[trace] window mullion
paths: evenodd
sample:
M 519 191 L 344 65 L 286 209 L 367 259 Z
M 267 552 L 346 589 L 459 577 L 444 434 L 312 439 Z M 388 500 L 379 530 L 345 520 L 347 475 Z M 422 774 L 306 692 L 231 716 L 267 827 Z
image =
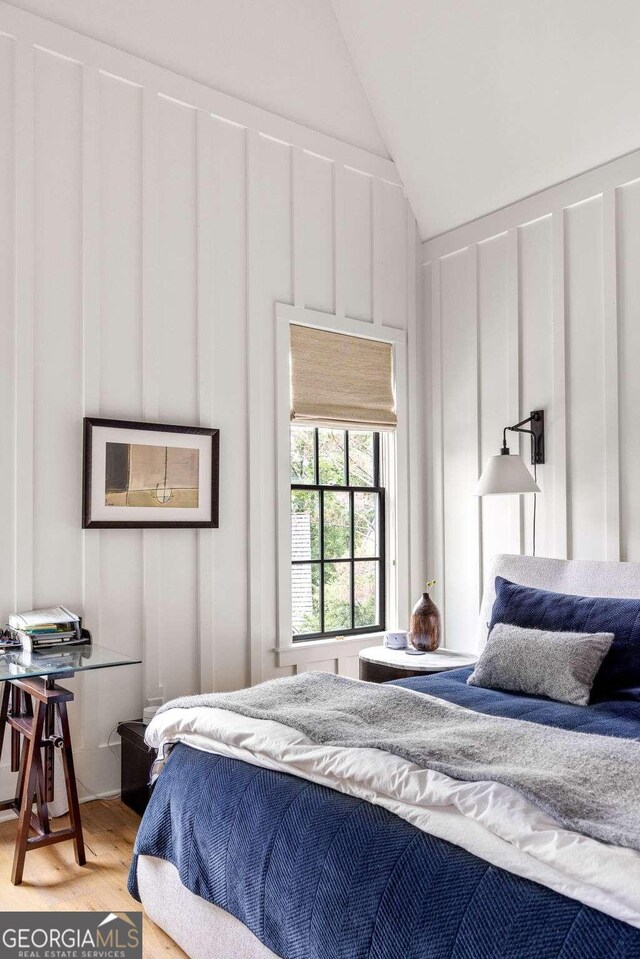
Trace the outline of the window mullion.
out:
M 323 634 L 325 630 L 324 595 L 325 583 L 325 569 L 324 562 L 325 554 L 324 511 L 324 491 L 321 487 L 319 490 L 319 556 L 320 562 L 319 567 L 320 583 L 319 581 L 320 601 L 320 630 Z M 316 429 L 316 438 L 318 432 Z
M 348 487 L 350 484 L 350 476 L 349 453 L 349 434 L 348 430 L 344 432 L 344 471 L 345 485 Z
M 379 546 L 377 551 L 380 558 L 377 565 L 379 590 L 378 599 L 377 619 L 384 625 L 386 625 L 386 559 L 387 555 L 386 536 L 386 515 L 385 511 L 386 507 L 384 491 L 378 494 L 378 532 Z
M 354 560 L 355 552 L 355 526 L 354 503 L 354 492 L 350 490 L 349 495 L 350 521 L 350 543 L 351 571 L 350 584 L 350 626 L 351 630 L 355 630 L 355 564 Z
M 374 487 L 380 487 L 380 433 L 374 433 L 373 440 L 374 477 Z

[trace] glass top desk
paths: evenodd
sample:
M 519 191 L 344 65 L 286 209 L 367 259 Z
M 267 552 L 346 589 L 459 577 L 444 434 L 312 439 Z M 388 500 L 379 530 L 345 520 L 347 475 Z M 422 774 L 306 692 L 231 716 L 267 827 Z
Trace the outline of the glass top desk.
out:
M 21 648 L 0 650 L 0 682 L 39 677 L 47 677 L 52 684 L 57 679 L 71 676 L 75 672 L 119 666 L 139 664 L 141 660 L 117 652 L 104 646 L 94 643 L 81 643 L 55 646 L 29 653 Z
M 75 694 L 56 683 L 57 678 L 72 677 L 76 672 L 141 663 L 140 659 L 130 657 L 95 643 L 84 643 L 75 645 L 58 646 L 33 652 L 17 649 L 0 650 L 0 682 L 4 682 L 0 703 L 0 757 L 6 726 L 11 729 L 11 770 L 18 773 L 15 797 L 0 802 L 0 810 L 10 809 L 17 813 L 19 818 L 11 880 L 16 885 L 21 883 L 26 853 L 35 848 L 69 840 L 73 840 L 76 863 L 83 866 L 86 862 L 75 775 L 67 708 L 67 703 L 73 700 Z M 54 799 L 54 752 L 58 748 L 61 753 L 70 819 L 69 827 L 51 830 L 48 804 Z

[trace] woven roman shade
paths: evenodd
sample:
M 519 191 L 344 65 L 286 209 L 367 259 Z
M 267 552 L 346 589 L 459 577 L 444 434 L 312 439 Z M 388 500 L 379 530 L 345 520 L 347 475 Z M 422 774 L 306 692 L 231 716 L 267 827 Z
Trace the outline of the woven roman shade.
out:
M 306 424 L 342 428 L 385 430 L 394 429 L 397 423 L 393 390 L 393 353 L 391 344 L 360 337 L 325 331 L 306 326 L 290 325 L 291 364 L 291 420 L 300 426 Z

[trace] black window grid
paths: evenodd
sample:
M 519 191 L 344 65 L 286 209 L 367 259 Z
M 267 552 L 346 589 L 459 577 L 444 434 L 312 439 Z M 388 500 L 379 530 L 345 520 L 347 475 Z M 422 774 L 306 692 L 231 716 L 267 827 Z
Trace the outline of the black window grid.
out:
M 319 429 L 314 428 L 314 483 L 291 483 L 291 491 L 317 492 L 319 496 L 319 557 L 315 559 L 292 560 L 292 566 L 318 566 L 320 570 L 319 595 L 320 632 L 293 635 L 295 643 L 318 639 L 378 632 L 385 629 L 386 615 L 386 569 L 385 488 L 380 485 L 380 434 L 373 432 L 373 486 L 359 485 L 350 485 L 349 431 L 344 431 L 344 485 L 332 484 L 320 484 Z M 332 558 L 324 556 L 324 495 L 328 493 L 349 493 L 350 541 L 350 556 L 341 558 Z M 325 630 L 325 605 L 324 601 L 325 565 L 350 564 L 350 626 L 332 630 Z M 377 495 L 377 517 L 378 521 L 377 552 L 376 556 L 355 556 L 355 493 L 369 493 Z M 356 605 L 355 598 L 355 576 L 356 564 L 365 562 L 377 563 L 378 570 L 377 623 L 360 627 L 355 624 Z

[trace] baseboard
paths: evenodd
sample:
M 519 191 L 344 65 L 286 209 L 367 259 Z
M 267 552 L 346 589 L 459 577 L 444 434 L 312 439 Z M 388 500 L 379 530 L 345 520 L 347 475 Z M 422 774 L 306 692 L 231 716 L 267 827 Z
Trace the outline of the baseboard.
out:
M 88 794 L 79 799 L 79 803 L 81 804 L 97 800 L 115 798 L 120 795 L 120 789 L 109 790 L 93 795 Z M 12 820 L 13 821 L 17 821 L 16 816 L 12 811 L 7 810 L 0 812 L 0 823 Z
M 119 760 L 120 744 L 109 747 L 106 743 L 95 747 L 74 749 L 74 757 L 77 783 L 80 803 L 117 796 L 120 792 L 120 765 Z M 7 763 L 0 766 L 0 799 L 11 796 L 15 793 L 16 774 L 11 772 Z M 55 788 L 57 797 L 64 797 L 64 781 L 60 767 L 56 772 Z M 14 819 L 15 815 L 10 810 L 0 813 L 0 822 Z

